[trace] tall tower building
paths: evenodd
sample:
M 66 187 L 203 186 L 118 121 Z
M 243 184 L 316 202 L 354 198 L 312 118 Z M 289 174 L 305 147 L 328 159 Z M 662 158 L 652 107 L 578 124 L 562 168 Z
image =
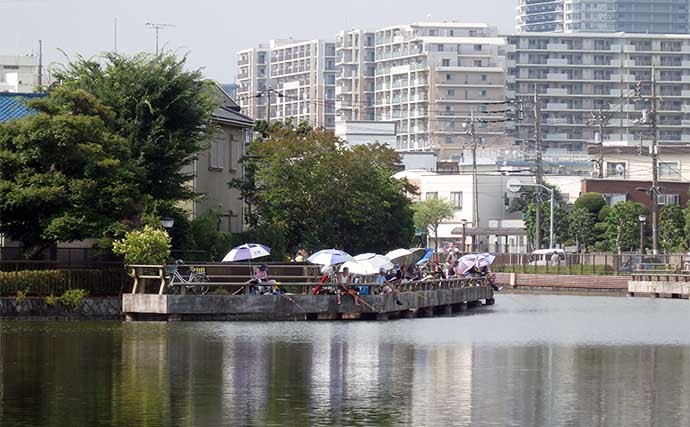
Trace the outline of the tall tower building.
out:
M 375 50 L 375 36 L 374 32 L 359 30 L 341 31 L 336 36 L 336 121 L 368 121 L 374 119 Z
M 517 9 L 517 32 L 621 32 L 647 34 L 686 34 L 690 32 L 690 1 L 686 0 L 520 0 Z

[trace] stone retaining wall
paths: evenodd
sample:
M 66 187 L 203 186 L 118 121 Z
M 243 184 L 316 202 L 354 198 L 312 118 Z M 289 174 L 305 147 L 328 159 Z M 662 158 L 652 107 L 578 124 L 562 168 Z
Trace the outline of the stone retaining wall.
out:
M 45 298 L 28 297 L 21 301 L 11 297 L 0 298 L 0 318 L 5 319 L 54 319 L 77 320 L 101 319 L 106 320 L 119 320 L 123 318 L 122 307 L 122 299 L 119 297 L 103 298 L 85 298 L 80 307 L 73 309 L 67 307 L 58 302 L 53 305 L 47 304 Z

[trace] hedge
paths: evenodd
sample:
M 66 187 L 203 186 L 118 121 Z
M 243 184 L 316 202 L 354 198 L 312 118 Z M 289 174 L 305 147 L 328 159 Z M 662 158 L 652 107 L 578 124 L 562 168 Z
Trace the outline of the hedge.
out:
M 36 270 L 0 272 L 0 296 L 16 296 L 18 291 L 24 292 L 28 296 L 39 296 L 62 295 L 67 289 L 84 289 L 92 296 L 115 296 L 127 291 L 131 285 L 131 281 L 123 269 L 98 270 L 90 269 L 71 269 L 69 270 Z

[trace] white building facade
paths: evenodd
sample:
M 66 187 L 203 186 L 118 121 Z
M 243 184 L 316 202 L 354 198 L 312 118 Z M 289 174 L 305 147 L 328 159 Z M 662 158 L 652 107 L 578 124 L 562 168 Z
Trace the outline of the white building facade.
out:
M 296 122 L 306 121 L 313 126 L 334 130 L 335 123 L 335 43 L 319 40 L 297 41 L 291 40 L 272 40 L 267 47 L 243 50 L 238 53 L 237 64 L 239 86 L 237 95 L 243 113 L 260 120 L 268 119 L 282 121 L 290 119 Z
M 377 120 L 392 120 L 398 122 L 398 140 L 397 149 L 401 151 L 432 150 L 438 153 L 441 158 L 450 158 L 459 153 L 468 141 L 467 132 L 463 125 L 473 115 L 477 120 L 496 119 L 496 115 L 489 112 L 497 109 L 502 110 L 505 106 L 494 104 L 505 100 L 503 54 L 505 40 L 497 37 L 495 29 L 484 24 L 440 23 L 420 23 L 386 28 L 375 31 L 376 47 L 375 116 Z M 488 145 L 505 143 L 503 123 L 483 123 L 477 127 L 477 136 Z
M 369 121 L 374 120 L 375 48 L 375 33 L 363 30 L 340 31 L 336 36 L 336 118 L 336 122 L 353 121 Z
M 636 98 L 635 85 L 641 80 L 641 95 L 648 98 L 651 94 L 652 66 L 656 68 L 657 93 L 661 98 L 658 104 L 658 142 L 663 145 L 677 145 L 690 143 L 690 36 L 605 33 L 526 33 L 508 36 L 507 71 L 507 97 L 523 102 L 528 110 L 532 109 L 535 90 L 540 94 L 542 146 L 547 150 L 559 150 L 565 153 L 586 153 L 587 145 L 595 142 L 622 141 L 628 144 L 649 144 L 651 139 L 649 126 L 638 125 L 643 110 L 651 108 L 649 101 Z M 526 115 L 527 120 L 518 124 L 514 135 L 516 145 L 524 148 L 531 145 L 534 139 L 534 124 L 529 110 Z M 601 111 L 606 117 L 602 138 L 598 134 L 598 127 L 592 122 L 593 116 Z
M 33 93 L 38 85 L 39 66 L 38 65 L 39 61 L 37 56 L 4 55 L 0 55 L 0 92 L 19 93 Z

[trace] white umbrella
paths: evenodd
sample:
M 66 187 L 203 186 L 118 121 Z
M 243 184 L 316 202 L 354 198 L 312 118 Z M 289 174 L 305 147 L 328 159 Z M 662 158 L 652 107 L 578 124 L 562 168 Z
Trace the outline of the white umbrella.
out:
M 346 252 L 334 249 L 326 249 L 317 252 L 312 255 L 308 259 L 308 261 L 313 264 L 328 266 L 342 263 L 354 260 L 354 258 Z
M 372 253 L 366 253 L 355 256 L 353 261 L 346 262 L 341 266 L 340 271 L 343 271 L 344 268 L 348 268 L 351 274 L 360 275 L 373 275 L 379 273 L 382 268 L 387 271 L 394 268 L 394 264 L 385 256 Z
M 252 243 L 247 243 L 231 249 L 222 260 L 224 262 L 230 262 L 250 260 L 270 255 L 271 250 L 268 246 Z
M 401 248 L 388 252 L 385 256 L 390 259 L 391 262 L 395 264 L 407 264 L 412 263 L 408 260 L 413 254 L 413 252 L 407 249 Z

